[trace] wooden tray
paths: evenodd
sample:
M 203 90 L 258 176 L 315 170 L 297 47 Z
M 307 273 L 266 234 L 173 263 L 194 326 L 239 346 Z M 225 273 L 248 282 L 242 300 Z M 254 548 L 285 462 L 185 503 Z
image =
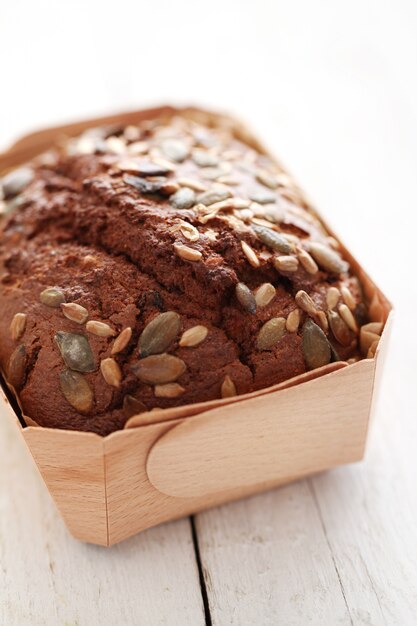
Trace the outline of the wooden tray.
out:
M 79 540 L 109 546 L 151 526 L 343 464 L 361 460 L 364 454 L 369 422 L 378 388 L 392 317 L 391 304 L 341 243 L 345 256 L 358 276 L 371 303 L 370 314 L 373 321 L 383 321 L 386 325 L 374 357 L 352 364 L 334 363 L 263 390 L 237 397 L 147 413 L 130 419 L 125 430 L 103 437 L 91 433 L 45 428 L 33 425 L 22 425 L 11 403 L 10 392 L 6 387 L 0 391 L 0 404 L 19 428 L 47 486 L 71 533 Z M 77 135 L 88 127 L 117 123 L 136 123 L 143 119 L 180 114 L 206 123 L 229 127 L 241 140 L 265 153 L 269 153 L 246 128 L 230 117 L 193 108 L 177 109 L 168 106 L 85 121 L 37 132 L 23 138 L 0 157 L 0 172 L 25 162 L 64 138 Z

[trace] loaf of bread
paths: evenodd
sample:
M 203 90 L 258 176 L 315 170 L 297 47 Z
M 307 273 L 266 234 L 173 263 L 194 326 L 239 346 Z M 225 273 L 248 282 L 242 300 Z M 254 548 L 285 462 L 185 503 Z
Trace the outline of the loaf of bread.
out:
M 136 126 L 91 129 L 22 167 L 6 173 L 0 181 L 0 362 L 6 381 L 17 394 L 23 413 L 42 426 L 92 431 L 104 435 L 123 427 L 128 418 L 141 412 L 227 397 L 265 388 L 335 360 L 355 360 L 374 351 L 379 330 L 368 324 L 367 307 L 358 281 L 341 255 L 338 242 L 328 233 L 291 178 L 271 158 L 238 140 L 225 127 L 210 128 L 179 115 L 140 123 Z M 369 331 L 360 347 L 359 330 L 366 324 Z

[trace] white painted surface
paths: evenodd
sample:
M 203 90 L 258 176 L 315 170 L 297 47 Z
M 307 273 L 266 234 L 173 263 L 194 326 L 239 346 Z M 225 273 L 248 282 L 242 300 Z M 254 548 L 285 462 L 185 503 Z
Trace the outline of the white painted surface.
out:
M 396 304 L 397 314 L 383 388 L 365 462 L 199 515 L 196 524 L 213 625 L 333 625 L 412 626 L 417 623 L 417 395 L 414 386 L 417 368 L 415 250 L 417 146 L 417 6 L 414 0 L 353 0 L 349 3 L 321 1 L 233 0 L 203 4 L 184 0 L 150 3 L 64 2 L 16 0 L 0 4 L 0 56 L 1 62 L 0 147 L 31 128 L 80 117 L 162 101 L 193 102 L 231 110 L 248 119 L 288 165 L 369 272 Z M 0 426 L 0 625 L 12 625 L 197 625 L 205 622 L 189 520 L 155 528 L 109 551 L 79 544 L 68 536 L 40 482 L 19 438 L 2 420 Z

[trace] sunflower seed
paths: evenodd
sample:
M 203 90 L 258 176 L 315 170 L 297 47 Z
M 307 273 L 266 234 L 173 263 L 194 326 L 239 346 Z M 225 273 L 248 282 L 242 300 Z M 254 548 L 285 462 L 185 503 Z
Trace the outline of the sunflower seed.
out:
M 265 170 L 260 169 L 256 171 L 256 179 L 262 184 L 267 187 L 271 189 L 276 189 L 278 186 L 278 181 L 276 176 L 270 173 Z
M 330 328 L 335 338 L 341 345 L 345 346 L 349 346 L 352 342 L 352 335 L 350 330 L 346 324 L 338 314 L 338 313 L 330 309 L 327 314 Z
M 192 159 L 197 166 L 202 167 L 213 167 L 218 165 L 219 161 L 218 157 L 211 153 L 205 150 L 197 148 L 193 150 Z
M 253 248 L 246 243 L 245 241 L 241 241 L 241 244 L 242 250 L 247 259 L 251 266 L 257 268 L 260 266 L 260 262 Z
M 115 354 L 119 353 L 124 350 L 127 346 L 132 336 L 132 329 L 129 327 L 125 327 L 127 328 L 123 329 L 114 342 L 111 350 L 111 354 Z
M 268 190 L 262 189 L 254 192 L 249 195 L 250 199 L 255 202 L 262 205 L 265 204 L 273 204 L 276 200 L 276 194 Z
M 80 413 L 87 413 L 92 409 L 94 400 L 93 392 L 87 380 L 80 373 L 66 369 L 60 373 L 60 387 L 63 394 L 68 403 Z
M 162 353 L 169 349 L 176 340 L 180 331 L 181 319 L 177 313 L 172 311 L 167 311 L 156 316 L 146 325 L 140 336 L 138 344 L 141 357 L 146 357 L 150 355 Z
M 276 290 L 274 286 L 270 283 L 264 283 L 257 289 L 255 295 L 255 299 L 257 306 L 262 307 L 260 308 L 267 306 L 274 298 L 276 294 Z
M 8 199 L 9 198 L 17 195 L 25 189 L 34 178 L 34 173 L 32 169 L 27 167 L 22 167 L 9 173 L 0 180 L 0 187 L 2 187 L 4 198 Z
M 101 337 L 113 337 L 117 334 L 115 330 L 111 328 L 108 324 L 97 320 L 92 320 L 87 322 L 86 326 L 86 330 L 91 333 Z
M 329 328 L 329 324 L 327 318 L 327 317 L 324 311 L 318 311 L 315 317 L 318 324 L 324 332 L 328 332 Z
M 344 302 L 348 307 L 351 311 L 354 311 L 356 307 L 356 301 L 348 287 L 345 285 L 341 285 L 340 288 L 341 295 Z
M 301 313 L 300 309 L 296 308 L 289 313 L 287 317 L 286 324 L 286 330 L 291 333 L 293 333 L 297 332 L 300 322 L 301 317 Z
M 300 290 L 296 293 L 295 297 L 296 305 L 304 311 L 309 315 L 314 315 L 318 312 L 315 304 L 311 297 L 304 290 Z
M 194 191 L 199 192 L 203 192 L 207 191 L 207 186 L 202 183 L 199 181 L 194 180 L 186 178 L 182 178 L 178 179 L 178 184 L 182 187 L 190 188 Z
M 202 325 L 197 325 L 190 328 L 184 332 L 179 342 L 180 347 L 194 347 L 200 344 L 207 336 L 208 332 L 208 328 Z
M 258 237 L 262 243 L 264 243 L 267 247 L 276 252 L 280 252 L 284 254 L 288 254 L 292 251 L 292 247 L 284 236 L 272 230 L 262 226 L 254 225 L 253 229 Z
M 180 187 L 177 192 L 170 197 L 170 202 L 172 206 L 179 210 L 185 210 L 190 208 L 194 205 L 196 201 L 196 197 L 195 192 L 191 189 L 187 187 Z
M 360 331 L 360 346 L 361 352 L 364 356 L 367 355 L 368 351 L 372 345 L 375 341 L 379 341 L 380 338 L 378 334 L 372 332 L 362 327 Z
M 138 140 L 140 136 L 140 131 L 138 127 L 131 125 L 129 125 L 124 128 L 123 133 L 124 139 L 131 142 Z
M 62 303 L 61 306 L 62 311 L 65 317 L 79 324 L 84 324 L 88 317 L 88 311 L 82 306 L 75 303 Z
M 23 385 L 25 379 L 26 371 L 27 354 L 24 345 L 19 345 L 13 352 L 10 357 L 8 364 L 7 373 L 7 378 L 10 385 L 17 391 L 19 391 Z
M 105 147 L 106 151 L 115 154 L 123 154 L 126 150 L 126 145 L 125 141 L 121 138 L 116 136 L 109 136 L 105 141 Z
M 202 253 L 194 249 L 179 243 L 175 243 L 173 246 L 175 251 L 178 256 L 184 260 L 194 262 L 199 262 L 202 258 Z
M 165 353 L 161 354 L 152 355 L 142 359 L 136 364 L 132 366 L 133 373 L 144 383 L 153 385 L 174 382 L 186 371 L 186 365 L 180 358 Z
M 232 397 L 237 395 L 237 392 L 236 387 L 233 381 L 229 375 L 226 375 L 222 383 L 221 388 L 221 397 L 223 398 L 227 398 Z
M 91 348 L 86 337 L 82 335 L 60 331 L 55 334 L 55 340 L 58 346 L 64 361 L 68 368 L 82 372 L 91 372 L 95 370 L 96 366 Z
M 307 319 L 303 326 L 302 341 L 302 347 L 304 359 L 309 370 L 326 365 L 331 361 L 331 350 L 330 345 L 322 329 L 310 319 Z
M 240 183 L 240 181 L 230 176 L 220 176 L 217 180 L 219 183 L 230 186 L 238 186 Z
M 326 301 L 328 309 L 331 310 L 335 308 L 338 303 L 339 299 L 341 295 L 339 290 L 335 287 L 330 287 L 327 292 L 326 295 Z
M 155 164 L 160 166 L 166 170 L 171 173 L 176 171 L 176 166 L 172 162 L 165 159 L 157 155 L 153 155 L 152 158 L 152 162 Z
M 358 332 L 358 327 L 355 319 L 352 313 L 349 308 L 345 304 L 341 304 L 338 310 L 339 314 L 344 321 L 351 330 L 356 333 Z
M 114 387 L 118 388 L 120 385 L 122 377 L 122 373 L 120 368 L 117 362 L 112 358 L 106 358 L 101 361 L 100 365 L 100 369 L 103 377 L 107 384 Z
M 317 242 L 309 242 L 309 252 L 320 267 L 329 272 L 339 274 L 347 271 L 349 267 L 348 263 L 341 258 L 339 254 L 325 245 Z
M 166 157 L 171 160 L 179 163 L 183 161 L 188 157 L 189 151 L 186 145 L 182 141 L 175 139 L 168 138 L 164 140 L 161 145 L 162 151 Z
M 128 152 L 133 155 L 137 156 L 148 153 L 149 148 L 149 144 L 145 141 L 137 141 L 135 142 L 130 144 L 127 148 Z
M 236 296 L 239 302 L 246 311 L 252 314 L 256 313 L 257 305 L 256 300 L 254 296 L 248 287 L 244 283 L 240 282 L 236 285 L 235 292 Z
M 123 412 L 126 417 L 129 418 L 144 412 L 148 410 L 145 404 L 128 393 L 123 399 Z
M 14 316 L 10 325 L 10 334 L 13 341 L 17 341 L 23 334 L 25 330 L 27 319 L 27 315 L 23 313 L 16 313 Z
M 184 220 L 180 220 L 179 225 L 179 229 L 182 235 L 187 239 L 192 242 L 195 242 L 199 240 L 200 234 L 197 228 L 196 228 L 192 225 Z
M 266 322 L 261 328 L 258 334 L 256 342 L 257 349 L 261 351 L 272 349 L 280 340 L 285 333 L 286 325 L 286 319 L 282 317 L 273 318 Z
M 298 259 L 293 256 L 280 256 L 274 258 L 274 266 L 278 271 L 289 272 L 296 272 L 298 269 Z
M 54 308 L 59 308 L 61 304 L 65 302 L 65 296 L 62 290 L 58 288 L 50 287 L 41 292 L 40 297 L 40 302 L 45 305 Z
M 226 188 L 224 189 L 212 189 L 205 192 L 198 196 L 198 202 L 206 206 L 209 206 L 222 201 L 226 200 L 232 196 L 232 192 Z
M 380 335 L 382 331 L 383 327 L 383 323 L 381 322 L 369 322 L 369 323 L 362 325 L 361 331 L 362 330 L 367 332 L 371 332 L 375 334 Z
M 300 248 L 297 252 L 299 261 L 303 267 L 309 274 L 313 275 L 318 272 L 318 267 L 316 263 L 310 254 L 306 251 Z
M 169 398 L 175 398 L 181 396 L 185 391 L 184 387 L 183 387 L 177 383 L 168 383 L 164 384 L 159 384 L 154 387 L 154 394 L 156 397 Z

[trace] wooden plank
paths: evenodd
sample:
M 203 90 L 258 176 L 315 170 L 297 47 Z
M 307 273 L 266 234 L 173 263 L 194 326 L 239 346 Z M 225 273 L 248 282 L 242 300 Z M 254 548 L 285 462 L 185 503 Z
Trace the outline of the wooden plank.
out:
M 4 415 L 0 415 L 0 565 L 1 571 L 0 604 L 0 623 L 9 626 L 63 624 L 83 626 L 122 624 L 128 626 L 169 624 L 182 626 L 188 624 L 199 626 L 205 622 L 190 523 L 188 519 L 155 528 L 112 548 L 104 548 L 81 543 L 70 536 L 53 504 L 17 429 Z
M 312 494 L 305 480 L 296 484 L 200 514 L 196 518 L 199 545 L 213 625 L 252 626 L 257 623 L 266 626 L 298 626 L 306 623 L 319 626 L 334 624 L 350 624 L 350 618 L 332 556 Z

